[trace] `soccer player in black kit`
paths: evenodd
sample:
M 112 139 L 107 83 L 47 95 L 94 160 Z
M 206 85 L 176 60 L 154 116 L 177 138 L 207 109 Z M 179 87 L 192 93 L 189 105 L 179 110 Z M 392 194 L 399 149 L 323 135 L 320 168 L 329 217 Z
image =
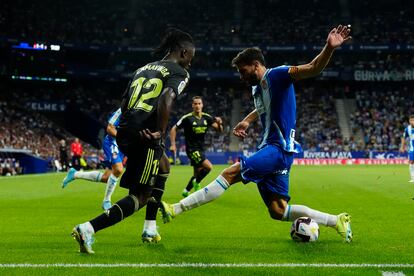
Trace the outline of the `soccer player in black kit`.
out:
M 219 117 L 213 117 L 206 113 L 202 112 L 203 106 L 203 102 L 201 96 L 196 96 L 192 98 L 192 106 L 193 112 L 184 115 L 172 128 L 170 132 L 170 139 L 171 143 L 170 150 L 176 153 L 176 144 L 175 146 L 177 128 L 183 128 L 184 132 L 186 147 L 186 153 L 191 162 L 191 166 L 193 166 L 193 175 L 184 189 L 182 193 L 183 197 L 187 197 L 192 188 L 196 191 L 201 188 L 200 183 L 208 174 L 212 168 L 211 162 L 205 157 L 204 150 L 204 142 L 207 131 L 210 126 L 219 132 L 223 131 L 222 119 Z
M 129 190 L 129 194 L 114 204 L 109 210 L 108 214 L 104 213 L 89 221 L 78 225 L 72 230 L 72 235 L 80 245 L 80 252 L 94 254 L 92 247 L 94 234 L 121 221 L 146 205 L 148 201 L 157 206 L 157 202 L 149 200 L 151 196 L 157 200 L 153 190 L 154 185 L 159 187 L 161 181 L 164 185 L 169 172 L 169 164 L 164 152 L 164 141 L 170 113 L 174 99 L 184 90 L 189 80 L 188 68 L 195 53 L 195 47 L 191 35 L 177 29 L 169 29 L 160 44 L 153 53 L 165 55 L 163 59 L 146 65 L 136 70 L 123 96 L 121 104 L 122 114 L 116 140 L 120 149 L 128 158 L 125 171 L 120 181 L 120 186 Z

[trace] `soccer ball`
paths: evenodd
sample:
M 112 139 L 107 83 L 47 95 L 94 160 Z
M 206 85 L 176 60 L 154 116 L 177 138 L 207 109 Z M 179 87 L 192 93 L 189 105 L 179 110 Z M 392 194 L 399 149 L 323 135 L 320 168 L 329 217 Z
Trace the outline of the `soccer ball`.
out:
M 293 222 L 290 233 L 292 238 L 294 241 L 303 242 L 313 242 L 318 240 L 319 234 L 319 227 L 317 223 L 312 219 L 307 217 L 300 217 Z

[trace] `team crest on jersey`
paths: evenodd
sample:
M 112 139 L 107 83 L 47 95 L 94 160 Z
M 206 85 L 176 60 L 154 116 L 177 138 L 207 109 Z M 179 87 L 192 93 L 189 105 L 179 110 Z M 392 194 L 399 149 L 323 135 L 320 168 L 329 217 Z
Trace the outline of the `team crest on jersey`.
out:
M 117 159 L 118 158 L 118 154 L 115 152 L 113 153 L 112 154 L 112 159 Z
M 185 79 L 183 82 L 182 80 L 178 87 L 178 94 L 181 94 L 185 88 L 189 80 L 190 79 L 186 78 Z

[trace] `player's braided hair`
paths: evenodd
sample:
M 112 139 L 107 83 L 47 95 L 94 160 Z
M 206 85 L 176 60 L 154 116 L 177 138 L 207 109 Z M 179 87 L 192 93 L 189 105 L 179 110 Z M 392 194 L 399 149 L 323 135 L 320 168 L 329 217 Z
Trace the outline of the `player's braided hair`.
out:
M 168 28 L 160 44 L 153 50 L 153 54 L 156 55 L 165 55 L 179 49 L 190 46 L 194 46 L 194 43 L 191 35 L 190 34 L 180 30 L 176 28 Z

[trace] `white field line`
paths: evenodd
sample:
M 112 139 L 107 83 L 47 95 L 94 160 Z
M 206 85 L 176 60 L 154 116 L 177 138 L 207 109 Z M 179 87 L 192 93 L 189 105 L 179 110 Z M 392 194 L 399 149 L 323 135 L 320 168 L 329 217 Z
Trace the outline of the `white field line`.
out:
M 405 274 L 404 273 L 400 271 L 396 272 L 390 271 L 382 271 L 382 276 L 405 276 Z
M 262 268 L 260 267 L 269 268 L 298 268 L 303 267 L 326 268 L 414 268 L 414 264 L 376 264 L 364 263 L 356 264 L 348 263 L 341 264 L 319 263 L 111 263 L 106 264 L 104 263 L 46 263 L 41 264 L 29 263 L 0 263 L 0 268 L 123 268 L 121 267 L 130 268 Z

